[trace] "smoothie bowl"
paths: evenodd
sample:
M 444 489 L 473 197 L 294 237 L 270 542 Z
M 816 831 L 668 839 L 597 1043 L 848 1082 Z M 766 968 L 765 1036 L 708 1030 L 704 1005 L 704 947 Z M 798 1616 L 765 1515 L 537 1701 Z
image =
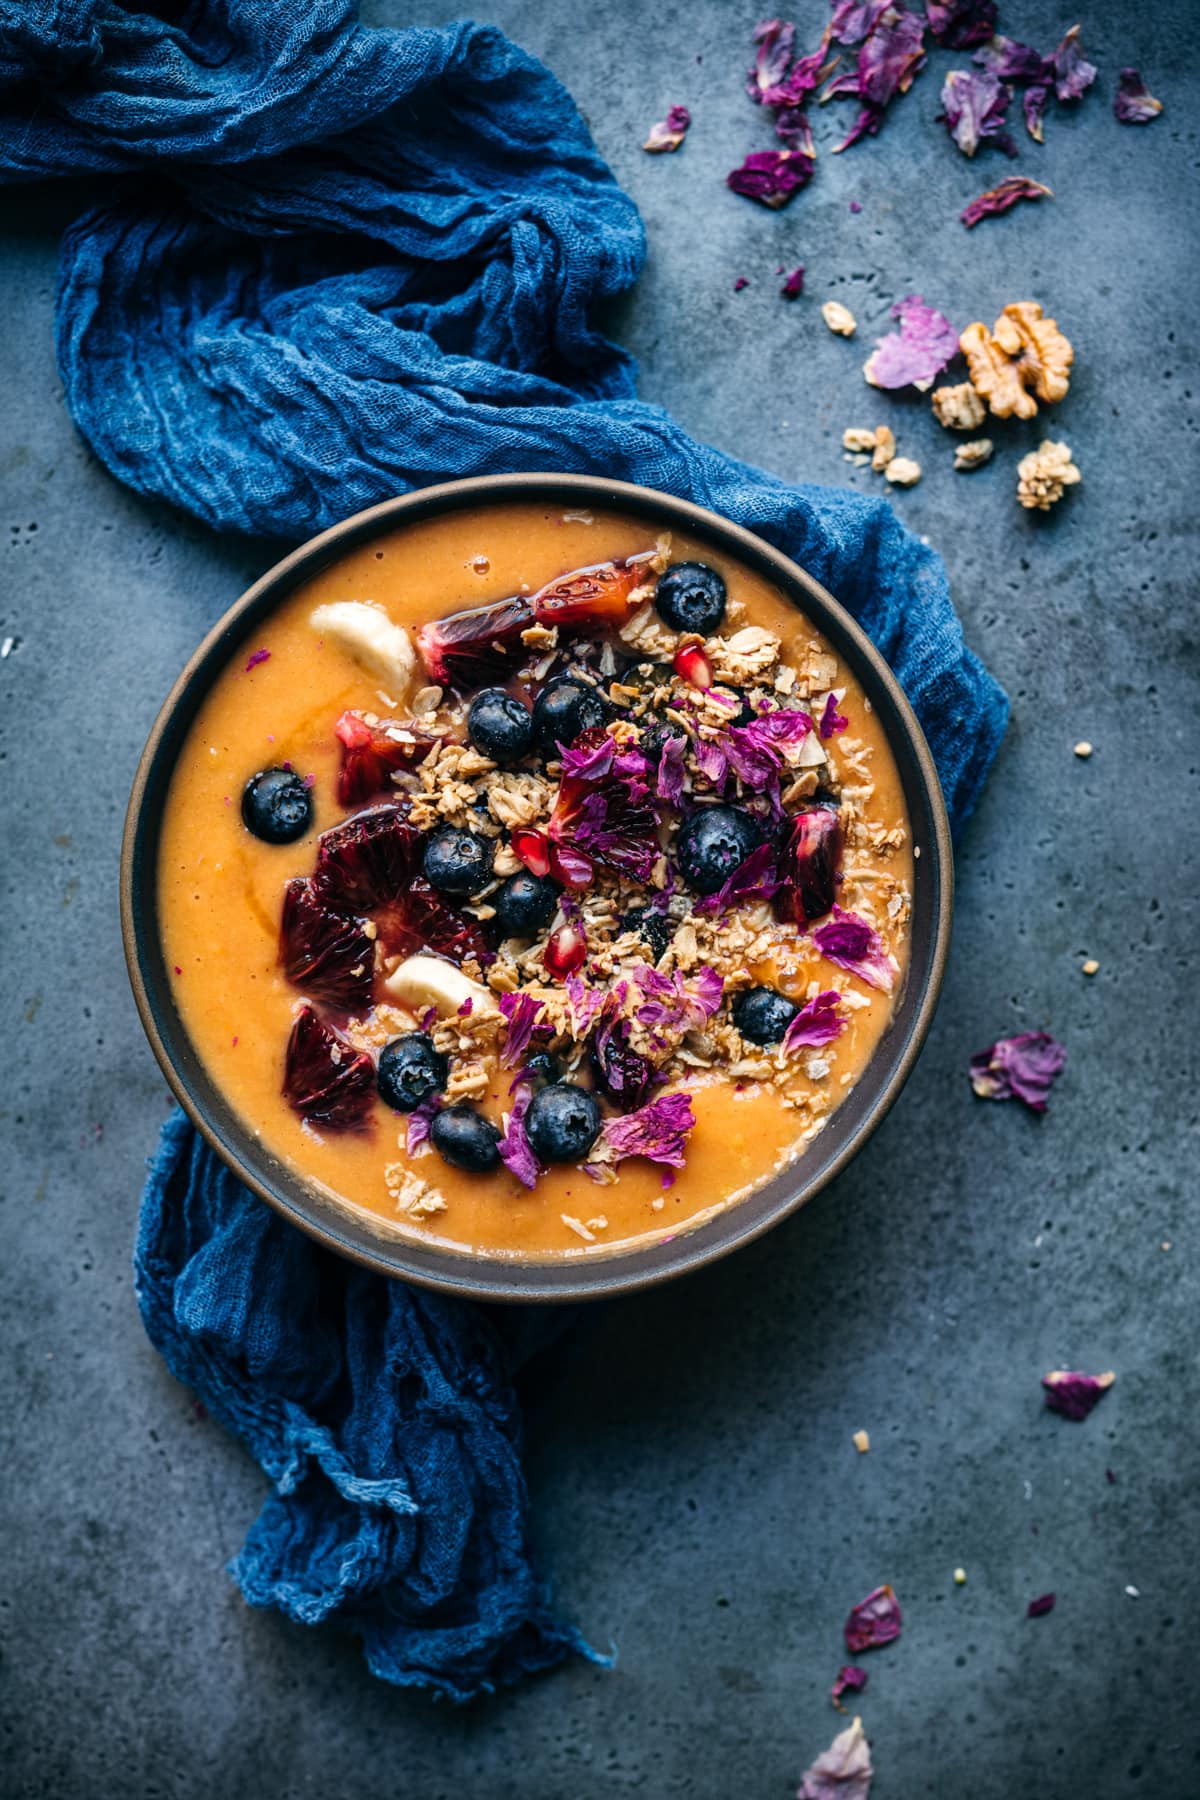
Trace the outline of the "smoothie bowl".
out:
M 160 714 L 140 765 L 129 810 L 122 865 L 123 929 L 134 992 L 150 1041 L 178 1098 L 218 1153 L 256 1193 L 325 1244 L 389 1274 L 485 1299 L 572 1299 L 630 1290 L 701 1265 L 756 1236 L 807 1200 L 847 1162 L 889 1107 L 914 1061 L 936 1002 L 951 924 L 951 863 L 945 811 L 927 746 L 896 682 L 857 626 L 810 576 L 749 533 L 673 497 L 591 478 L 534 475 L 482 479 L 425 490 L 361 513 L 286 558 L 232 608 L 189 662 Z

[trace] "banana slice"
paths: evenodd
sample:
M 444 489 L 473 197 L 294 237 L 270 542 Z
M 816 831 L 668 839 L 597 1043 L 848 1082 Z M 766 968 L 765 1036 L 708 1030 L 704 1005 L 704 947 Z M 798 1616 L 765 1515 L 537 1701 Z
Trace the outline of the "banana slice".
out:
M 382 984 L 390 998 L 418 1013 L 433 1005 L 443 1017 L 458 1014 L 467 1000 L 471 1001 L 473 1014 L 498 1011 L 496 999 L 490 991 L 467 977 L 451 963 L 435 957 L 418 954 L 405 959 Z
M 310 614 L 310 625 L 319 633 L 334 639 L 367 670 L 385 683 L 392 698 L 399 702 L 407 689 L 415 671 L 415 652 L 408 632 L 395 624 L 379 606 L 358 601 L 342 601 L 319 606 Z

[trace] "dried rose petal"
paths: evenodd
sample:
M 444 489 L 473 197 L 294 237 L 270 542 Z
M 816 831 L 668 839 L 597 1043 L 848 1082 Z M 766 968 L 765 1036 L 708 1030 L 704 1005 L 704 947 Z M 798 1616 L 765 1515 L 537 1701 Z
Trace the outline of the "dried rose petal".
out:
M 1053 1370 L 1043 1377 L 1042 1382 L 1047 1407 L 1066 1418 L 1075 1421 L 1081 1421 L 1087 1417 L 1115 1381 L 1115 1373 L 1109 1370 L 1095 1377 L 1079 1371 Z
M 248 672 L 270 659 L 271 653 L 267 648 L 260 648 L 252 653 L 244 666 L 244 672 Z
M 938 115 L 958 147 L 968 157 L 973 157 L 981 142 L 992 140 L 1008 155 L 1016 156 L 1017 148 L 1006 128 L 1006 115 L 1011 91 L 990 70 L 979 74 L 959 69 L 948 72 L 942 91 L 942 113 Z
M 1023 200 L 1036 201 L 1052 196 L 1053 191 L 1047 186 L 1025 177 L 1010 177 L 971 201 L 959 216 L 966 229 L 972 229 L 985 217 L 1004 213 Z
M 841 1710 L 840 1703 L 842 1695 L 847 1692 L 861 1692 L 867 1684 L 868 1676 L 866 1671 L 854 1665 L 844 1665 L 839 1670 L 831 1691 L 833 1704 Z
M 418 1153 L 430 1139 L 432 1120 L 442 1108 L 443 1102 L 439 1095 L 433 1094 L 423 1101 L 406 1116 L 405 1151 L 411 1157 Z
M 653 124 L 642 147 L 645 152 L 655 153 L 674 152 L 682 143 L 691 123 L 690 110 L 684 105 L 674 105 L 669 109 L 666 119 Z
M 1048 1592 L 1030 1601 L 1027 1607 L 1027 1617 L 1033 1618 L 1044 1616 L 1052 1611 L 1056 1603 L 1056 1593 Z
M 773 900 L 777 919 L 796 923 L 823 917 L 829 913 L 834 904 L 843 849 L 843 835 L 839 812 L 834 808 L 816 806 L 798 811 L 793 818 L 779 858 L 779 884 Z
M 734 293 L 742 291 L 750 285 L 747 278 L 740 276 L 734 280 L 733 289 Z
M 637 1155 L 677 1169 L 684 1168 L 686 1139 L 696 1124 L 688 1093 L 674 1093 L 660 1096 L 622 1117 L 607 1120 L 602 1128 L 601 1139 L 613 1162 Z
M 1044 141 L 1043 121 L 1051 90 L 1048 84 L 1041 83 L 1027 88 L 1023 98 L 1022 109 L 1027 131 L 1036 142 L 1040 143 Z
M 939 44 L 945 49 L 962 49 L 991 39 L 997 22 L 997 0 L 925 0 L 925 10 L 931 32 Z
M 834 151 L 840 153 L 864 136 L 877 134 L 886 108 L 895 95 L 905 93 L 926 61 L 923 45 L 924 22 L 894 5 L 879 15 L 860 50 L 855 70 L 846 72 L 829 83 L 821 96 L 822 105 L 831 98 L 855 96 L 865 103 L 845 140 Z
M 759 46 L 754 64 L 747 76 L 747 93 L 756 103 L 767 103 L 765 97 L 782 83 L 791 59 L 796 26 L 778 19 L 761 21 L 754 29 L 753 41 Z
M 1044 1113 L 1050 1088 L 1064 1067 L 1066 1056 L 1065 1048 L 1046 1032 L 1032 1032 L 999 1041 L 972 1057 L 969 1070 L 973 1090 L 978 1097 L 990 1100 L 1019 1099 L 1032 1110 Z
M 1120 70 L 1118 86 L 1113 109 L 1116 117 L 1122 124 L 1144 124 L 1150 122 L 1162 112 L 1164 106 L 1148 90 L 1140 73 L 1136 68 L 1127 67 Z
M 827 697 L 818 728 L 821 740 L 827 740 L 836 733 L 842 732 L 848 727 L 849 719 L 838 712 L 838 702 L 836 694 L 831 691 Z
M 902 1614 L 893 1589 L 889 1583 L 874 1590 L 852 1609 L 844 1629 L 845 1642 L 852 1655 L 857 1655 L 895 1640 L 901 1635 Z
M 896 389 L 910 385 L 927 388 L 957 352 L 959 334 L 949 320 L 934 308 L 926 304 L 920 295 L 910 295 L 893 304 L 892 315 L 900 320 L 900 330 L 877 340 L 876 347 L 864 366 L 864 376 L 871 385 L 887 389 Z
M 507 1030 L 500 1057 L 501 1065 L 508 1068 L 516 1067 L 523 1060 L 531 1040 L 537 1019 L 545 1004 L 527 993 L 499 995 L 499 1008 L 507 1022 Z
M 1080 39 L 1080 27 L 1076 24 L 1065 35 L 1063 39 L 1047 60 L 1053 71 L 1055 91 L 1059 100 L 1065 102 L 1079 99 L 1096 78 L 1098 69 L 1083 57 Z
M 803 149 L 751 152 L 740 168 L 731 172 L 726 179 L 726 185 L 733 191 L 773 209 L 781 208 L 809 183 L 815 170 L 815 159 Z
M 797 1800 L 868 1800 L 873 1773 L 869 1749 L 860 1718 L 856 1717 L 848 1728 L 837 1736 L 831 1746 L 804 1772 Z
M 507 1127 L 497 1146 L 500 1157 L 510 1172 L 528 1188 L 535 1186 L 541 1171 L 524 1129 L 524 1117 L 532 1098 L 532 1087 L 527 1081 L 518 1085 Z
M 839 0 L 834 9 L 830 29 L 832 38 L 846 46 L 856 46 L 866 38 L 893 4 L 895 0 Z
M 771 844 L 761 844 L 727 877 L 717 892 L 696 901 L 692 910 L 701 915 L 717 913 L 753 900 L 767 900 L 773 897 L 779 886 L 775 852 Z
M 785 281 L 780 291 L 783 297 L 790 300 L 798 298 L 803 292 L 805 269 L 803 265 L 799 265 L 787 274 Z
M 836 1039 L 845 1030 L 845 1021 L 837 1014 L 842 995 L 836 990 L 827 990 L 819 994 L 805 1004 L 790 1022 L 782 1039 L 782 1049 L 786 1055 L 802 1048 L 817 1048 Z
M 1023 84 L 1040 81 L 1044 76 L 1047 64 L 1039 52 L 1007 36 L 997 35 L 977 51 L 973 59 L 976 64 L 991 70 L 1002 80 Z
M 831 922 L 813 929 L 813 940 L 821 954 L 828 960 L 856 975 L 870 986 L 887 993 L 892 991 L 895 981 L 895 970 L 877 931 L 861 916 L 844 910 L 834 903 Z

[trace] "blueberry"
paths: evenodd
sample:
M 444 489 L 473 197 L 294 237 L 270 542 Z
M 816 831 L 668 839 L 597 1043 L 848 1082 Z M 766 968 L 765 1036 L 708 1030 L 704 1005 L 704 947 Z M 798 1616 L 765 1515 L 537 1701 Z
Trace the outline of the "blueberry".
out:
M 423 857 L 424 876 L 438 892 L 468 898 L 477 894 L 491 881 L 495 850 L 494 841 L 457 827 L 447 826 L 436 830 L 427 841 Z
M 538 877 L 527 871 L 520 871 L 509 878 L 491 899 L 496 911 L 496 924 L 502 938 L 532 939 L 550 923 L 558 907 L 558 890 L 552 882 Z
M 758 822 L 746 812 L 732 806 L 717 805 L 698 809 L 686 819 L 680 829 L 676 846 L 678 865 L 686 883 L 702 896 L 716 892 L 728 877 L 764 840 Z
M 652 948 L 656 962 L 664 955 L 673 937 L 673 928 L 663 913 L 648 907 L 629 911 L 622 920 L 625 931 L 634 931 Z
M 433 1094 L 444 1090 L 449 1074 L 449 1058 L 437 1051 L 429 1035 L 419 1030 L 390 1039 L 380 1054 L 377 1070 L 377 1085 L 381 1097 L 387 1105 L 400 1112 L 410 1112 Z
M 681 562 L 670 566 L 659 579 L 655 599 L 655 608 L 671 629 L 682 632 L 696 632 L 703 636 L 711 635 L 723 621 L 726 603 L 726 587 L 722 578 L 715 570 L 701 563 Z
M 291 843 L 303 835 L 312 824 L 313 806 L 311 791 L 293 770 L 276 767 L 257 773 L 247 782 L 242 799 L 242 818 L 247 828 L 259 839 L 272 844 Z
M 516 697 L 501 688 L 488 688 L 480 692 L 471 704 L 467 719 L 467 731 L 472 745 L 481 753 L 502 766 L 517 762 L 529 752 L 533 739 L 533 725 L 529 709 Z
M 643 728 L 639 736 L 638 747 L 646 758 L 655 766 L 659 761 L 668 739 L 684 739 L 684 734 L 680 727 L 670 722 L 654 724 L 648 728 Z
M 587 682 L 571 676 L 564 676 L 553 681 L 540 692 L 534 705 L 532 719 L 534 736 L 541 750 L 549 757 L 556 756 L 558 744 L 570 745 L 584 730 L 603 725 L 609 717 L 609 707 L 601 693 Z
M 544 1050 L 532 1052 L 525 1060 L 522 1070 L 523 1076 L 553 1084 L 562 1080 L 563 1068 L 559 1059 L 549 1052 Z
M 500 1133 L 493 1124 L 468 1105 L 454 1105 L 437 1113 L 431 1124 L 430 1135 L 434 1147 L 444 1160 L 454 1167 L 473 1173 L 482 1173 L 493 1169 L 499 1162 L 498 1146 Z
M 735 1000 L 732 1009 L 733 1022 L 742 1035 L 756 1045 L 767 1046 L 780 1041 L 799 1009 L 795 1004 L 775 989 L 765 986 L 758 986 L 741 993 Z
M 525 1131 L 532 1149 L 539 1161 L 547 1163 L 577 1162 L 586 1155 L 600 1131 L 601 1117 L 598 1104 L 590 1092 L 572 1083 L 560 1083 L 542 1088 L 532 1099 L 524 1118 Z

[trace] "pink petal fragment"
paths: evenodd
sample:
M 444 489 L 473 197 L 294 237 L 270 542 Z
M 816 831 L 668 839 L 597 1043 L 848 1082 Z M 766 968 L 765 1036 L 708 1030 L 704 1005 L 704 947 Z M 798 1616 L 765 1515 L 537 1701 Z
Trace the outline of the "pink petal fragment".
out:
M 869 1749 L 860 1718 L 855 1717 L 850 1726 L 836 1737 L 831 1746 L 804 1772 L 797 1800 L 868 1800 L 873 1773 Z
M 1080 1421 L 1086 1418 L 1115 1381 L 1114 1371 L 1107 1371 L 1095 1376 L 1078 1371 L 1052 1370 L 1041 1379 L 1047 1407 L 1069 1420 Z

